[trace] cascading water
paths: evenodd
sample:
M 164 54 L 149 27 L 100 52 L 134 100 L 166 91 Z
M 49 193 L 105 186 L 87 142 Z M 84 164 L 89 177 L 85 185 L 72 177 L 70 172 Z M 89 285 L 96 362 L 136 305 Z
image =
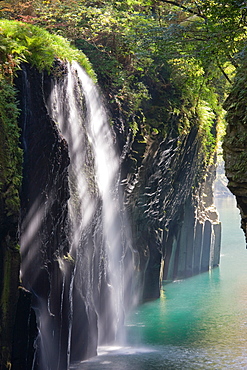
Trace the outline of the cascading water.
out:
M 78 64 L 73 63 L 72 68 L 69 66 L 66 90 L 66 104 L 61 100 L 63 85 L 55 84 L 50 100 L 51 114 L 54 120 L 58 122 L 61 132 L 68 144 L 71 159 L 70 174 L 70 180 L 71 198 L 69 202 L 70 216 L 72 228 L 71 254 L 78 262 L 77 267 L 80 278 L 75 280 L 79 291 L 83 291 L 84 278 L 80 275 L 84 269 L 83 267 L 85 256 L 80 247 L 80 238 L 84 237 L 86 241 L 91 236 L 90 227 L 95 222 L 94 237 L 103 238 L 98 245 L 93 243 L 93 249 L 101 247 L 101 258 L 104 262 L 103 272 L 108 275 L 108 287 L 115 293 L 110 295 L 110 300 L 107 309 L 111 312 L 110 317 L 111 325 L 107 324 L 107 332 L 116 337 L 118 329 L 118 323 L 123 305 L 120 279 L 122 266 L 121 260 L 124 256 L 122 247 L 125 242 L 122 235 L 123 231 L 122 218 L 120 211 L 120 203 L 118 188 L 119 166 L 119 157 L 115 148 L 112 131 L 109 126 L 107 116 L 96 87 L 88 76 Z M 105 321 L 99 321 L 99 343 L 107 334 L 103 328 Z M 91 291 L 89 286 L 86 295 Z M 93 282 L 92 278 L 85 280 Z M 86 297 L 89 302 L 91 297 Z
M 119 192 L 119 157 L 115 147 L 113 133 L 108 123 L 107 116 L 96 87 L 84 71 L 76 62 L 72 66 L 68 65 L 66 75 L 61 79 L 55 81 L 50 95 L 46 102 L 47 109 L 52 121 L 57 123 L 58 135 L 62 141 L 66 140 L 70 163 L 68 167 L 69 195 L 66 199 L 61 216 L 55 226 L 56 232 L 50 227 L 43 227 L 44 219 L 52 216 L 57 194 L 53 191 L 46 191 L 46 202 L 37 196 L 36 201 L 23 218 L 21 227 L 22 277 L 24 286 L 33 292 L 35 309 L 38 322 L 39 335 L 36 341 L 37 348 L 33 368 L 43 370 L 67 369 L 71 361 L 80 360 L 95 355 L 97 345 L 111 343 L 120 338 L 126 304 L 124 294 L 131 286 L 133 275 L 133 262 L 130 235 Z M 46 273 L 49 287 L 49 292 L 39 287 L 40 280 L 35 281 L 35 273 L 42 270 Z M 62 243 L 55 246 L 53 253 L 43 249 L 55 232 L 54 243 Z

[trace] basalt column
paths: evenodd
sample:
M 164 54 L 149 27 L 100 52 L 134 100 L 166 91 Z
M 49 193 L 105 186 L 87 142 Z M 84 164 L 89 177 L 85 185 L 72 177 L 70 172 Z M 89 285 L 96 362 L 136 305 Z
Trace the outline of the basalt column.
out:
M 146 141 L 146 145 L 143 150 L 144 138 L 139 134 L 130 149 L 124 163 L 123 173 L 126 178 L 122 181 L 125 187 L 126 201 L 132 220 L 134 244 L 139 255 L 137 262 L 137 267 L 141 272 L 140 289 L 143 299 L 150 299 L 159 297 L 162 280 L 173 280 L 179 278 L 185 278 L 213 268 L 219 264 L 220 239 L 221 229 L 216 210 L 213 204 L 212 186 L 215 175 L 215 170 L 214 166 L 203 168 L 203 155 L 200 148 L 201 143 L 197 127 L 192 127 L 190 132 L 186 135 L 178 137 L 171 133 L 164 139 L 152 136 Z M 138 140 L 142 146 L 138 154 Z M 130 172 L 126 171 L 128 165 Z

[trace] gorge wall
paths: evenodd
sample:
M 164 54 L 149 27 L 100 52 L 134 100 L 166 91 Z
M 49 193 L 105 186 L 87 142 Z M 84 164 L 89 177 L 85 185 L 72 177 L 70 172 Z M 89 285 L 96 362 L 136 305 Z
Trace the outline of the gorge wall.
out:
M 0 331 L 0 369 L 10 365 L 11 357 L 12 341 L 17 304 L 19 293 L 18 287 L 19 283 L 20 257 L 20 251 L 18 233 L 18 228 L 19 210 L 20 206 L 18 192 L 21 183 L 22 161 L 21 151 L 19 147 L 19 133 L 16 120 L 17 114 L 17 110 L 15 104 L 15 97 L 8 85 L 0 81 L 0 183 L 0 280 L 0 318 L 1 322 Z
M 201 145 L 198 130 L 194 125 L 187 135 L 174 136 L 170 131 L 166 138 L 149 137 L 145 144 L 141 136 L 137 135 L 130 148 L 123 165 L 126 202 L 131 220 L 134 244 L 138 252 L 140 270 L 142 274 L 141 285 L 142 299 L 153 299 L 159 297 L 162 280 L 173 280 L 188 277 L 208 270 L 218 265 L 220 257 L 221 228 L 216 210 L 213 204 L 213 196 L 212 187 L 215 176 L 215 169 L 214 165 L 209 166 L 206 172 L 202 165 Z
M 100 117 L 105 113 L 98 108 L 86 103 L 86 94 L 82 95 L 82 86 L 78 79 L 79 70 L 70 70 L 66 64 L 57 66 L 64 77 L 51 79 L 47 74 L 41 74 L 25 65 L 16 82 L 19 92 L 21 110 L 20 123 L 22 130 L 22 144 L 24 152 L 23 179 L 21 198 L 20 240 L 21 248 L 21 280 L 24 287 L 32 293 L 31 307 L 35 311 L 38 330 L 34 345 L 36 349 L 33 360 L 35 369 L 67 369 L 71 361 L 81 360 L 96 355 L 97 343 L 110 343 L 116 339 L 124 310 L 126 305 L 117 290 L 122 291 L 121 283 L 116 287 L 110 269 L 116 255 L 118 246 L 122 248 L 115 263 L 117 272 L 128 262 L 129 246 L 123 236 L 121 216 L 112 206 L 111 200 L 106 204 L 99 181 L 109 182 L 110 173 L 102 173 L 107 177 L 101 180 L 97 165 L 97 157 L 94 152 L 94 141 L 101 137 L 92 135 L 89 116 L 101 112 Z M 23 332 L 16 333 L 13 369 L 28 369 L 30 365 L 22 342 L 30 343 L 30 336 L 23 339 Z M 99 134 L 105 139 L 109 139 L 107 130 L 100 118 L 97 122 L 103 131 Z M 118 197 L 111 183 L 106 189 L 108 197 Z M 109 162 L 114 168 L 114 153 L 109 145 L 106 149 L 110 157 Z M 106 220 L 104 216 L 107 205 L 110 214 Z M 113 248 L 111 255 L 107 252 L 108 244 Z M 36 330 L 34 326 L 30 331 L 33 338 Z M 111 229 L 116 229 L 113 238 Z M 105 153 L 101 152 L 101 161 Z M 131 271 L 127 278 L 132 276 Z
M 237 205 L 240 210 L 241 218 L 241 226 L 247 238 L 247 159 L 246 149 L 247 143 L 247 133 L 246 124 L 247 120 L 246 111 L 246 101 L 247 97 L 246 80 L 246 62 L 244 59 L 237 73 L 231 92 L 225 103 L 225 108 L 227 112 L 226 118 L 228 123 L 223 145 L 224 153 L 226 175 L 229 181 L 228 186 L 230 190 L 236 197 Z
M 86 118 L 91 113 L 80 83 L 73 88 L 77 93 L 73 104 L 83 107 L 78 117 L 82 120 L 83 128 L 79 145 L 84 154 L 79 159 L 79 172 L 85 173 L 86 191 L 82 197 L 83 201 L 79 202 L 80 187 L 73 179 L 71 168 L 75 155 L 67 125 L 71 118 L 66 108 L 66 104 L 71 107 L 63 81 L 68 81 L 70 77 L 78 81 L 78 71 L 70 73 L 67 65 L 58 63 L 56 67 L 59 72 L 54 77 L 25 65 L 16 80 L 21 110 L 19 122 L 22 130 L 22 146 L 24 154 L 23 181 L 21 193 L 20 238 L 22 260 L 21 271 L 22 294 L 17 307 L 17 317 L 14 332 L 13 369 L 67 369 L 71 361 L 84 359 L 96 354 L 98 343 L 108 343 L 114 341 L 119 335 L 118 329 L 123 323 L 125 311 L 132 305 L 142 301 L 159 297 L 161 281 L 188 277 L 219 265 L 220 239 L 220 224 L 213 203 L 212 184 L 215 174 L 214 164 L 205 168 L 200 136 L 196 123 L 184 134 L 175 129 L 178 124 L 175 114 L 171 119 L 173 127 L 167 131 L 166 135 L 147 134 L 140 128 L 135 136 L 124 122 L 124 117 L 115 114 L 114 139 L 120 164 L 117 183 L 120 190 L 119 199 L 115 190 L 110 190 L 110 196 L 119 202 L 120 209 L 109 228 L 115 232 L 112 242 L 122 246 L 115 262 L 119 271 L 124 270 L 125 285 L 116 287 L 110 277 L 108 247 L 109 237 L 104 235 L 104 199 L 97 181 L 97 168 L 92 139 Z M 72 248 L 75 239 L 71 239 L 71 230 L 74 217 L 85 217 L 89 211 L 88 221 L 77 237 L 78 251 Z M 113 310 L 109 304 L 121 289 L 121 293 L 116 320 L 112 320 Z M 54 83 L 59 87 L 60 95 L 57 102 L 48 103 L 54 87 Z M 71 203 L 78 204 L 87 203 L 71 217 Z M 61 110 L 53 107 L 60 101 L 65 118 L 59 123 Z M 10 228 L 4 226 L 5 236 Z M 98 135 L 104 135 L 105 127 Z M 18 227 L 15 219 L 15 233 Z M 115 154 L 110 153 L 112 161 Z M 79 229 L 79 222 L 74 228 Z

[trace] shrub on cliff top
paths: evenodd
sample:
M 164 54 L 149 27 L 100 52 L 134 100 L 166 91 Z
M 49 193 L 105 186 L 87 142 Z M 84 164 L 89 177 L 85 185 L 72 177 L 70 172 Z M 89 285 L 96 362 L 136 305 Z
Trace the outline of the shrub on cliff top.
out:
M 4 20 L 0 20 L 0 59 L 1 63 L 0 76 L 12 78 L 16 69 L 20 68 L 20 64 L 23 62 L 27 62 L 41 70 L 46 69 L 49 71 L 52 67 L 55 58 L 71 61 L 74 60 L 78 61 L 80 64 L 93 79 L 96 80 L 96 78 L 90 63 L 85 55 L 77 49 L 71 46 L 69 42 L 63 37 L 56 35 L 52 35 L 46 30 L 36 26 L 17 21 Z
M 95 80 L 96 78 L 90 63 L 85 55 L 78 50 L 70 46 L 69 42 L 61 36 L 52 35 L 47 31 L 36 26 L 17 21 L 5 20 L 0 20 L 0 190 L 6 213 L 9 215 L 18 213 L 19 209 L 19 190 L 21 183 L 22 161 L 22 152 L 19 146 L 19 131 L 17 123 L 18 113 L 15 91 L 13 85 L 13 81 L 16 71 L 21 68 L 21 63 L 28 63 L 40 70 L 51 70 L 54 64 L 55 58 L 65 61 L 77 60 L 90 76 Z

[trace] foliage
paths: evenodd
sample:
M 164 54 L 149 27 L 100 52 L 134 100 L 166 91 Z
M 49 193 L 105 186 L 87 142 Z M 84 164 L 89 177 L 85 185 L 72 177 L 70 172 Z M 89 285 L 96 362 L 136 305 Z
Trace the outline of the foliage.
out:
M 247 65 L 245 52 L 243 54 L 243 58 L 240 67 L 237 72 L 235 80 L 230 94 L 224 104 L 224 107 L 227 111 L 227 115 L 226 117 L 229 122 L 236 123 L 239 121 L 246 126 L 247 122 L 246 101 L 247 97 L 246 82 L 247 84 L 246 69 Z
M 13 81 L 16 70 L 20 68 L 22 63 L 27 62 L 39 69 L 39 70 L 46 69 L 50 71 L 54 63 L 55 58 L 72 61 L 77 60 L 96 81 L 96 78 L 90 63 L 84 54 L 74 47 L 70 46 L 69 42 L 60 36 L 56 35 L 52 35 L 47 31 L 36 26 L 20 22 L 8 20 L 0 20 L 0 58 L 1 62 L 0 67 L 0 145 L 0 188 L 3 198 L 4 206 L 8 215 L 17 214 L 19 209 L 19 189 L 21 184 L 22 174 L 22 152 L 19 146 L 19 129 L 17 123 L 18 113 L 15 91 L 13 87 Z
M 187 114 L 190 109 L 194 110 L 197 106 L 206 101 L 212 110 L 216 113 L 226 96 L 232 77 L 233 66 L 237 66 L 239 53 L 245 43 L 246 25 L 245 15 L 246 9 L 242 2 L 216 1 L 209 0 L 203 1 L 144 1 L 127 0 L 114 2 L 109 0 L 101 1 L 44 1 L 36 0 L 28 3 L 29 8 L 12 15 L 39 25 L 54 33 L 65 36 L 86 52 L 90 59 L 111 100 L 134 122 L 136 116 L 140 116 L 148 99 L 153 102 L 152 89 L 146 79 L 159 86 L 161 78 L 165 85 L 172 83 L 177 91 L 181 98 L 164 103 L 168 110 L 165 115 L 165 119 L 170 116 L 175 109 L 179 109 Z M 146 125 L 151 122 L 158 125 L 153 119 L 146 117 Z M 167 71 L 163 73 L 165 64 Z M 163 119 L 163 126 L 167 124 Z
M 22 177 L 22 152 L 19 146 L 19 129 L 17 124 L 17 120 L 19 112 L 16 106 L 16 100 L 14 88 L 3 80 L 0 80 L 0 189 L 5 205 L 5 210 L 7 215 L 18 214 L 19 208 L 19 193 Z
M 50 70 L 52 67 L 54 62 L 54 58 L 71 61 L 76 60 L 82 65 L 91 77 L 95 79 L 95 75 L 88 60 L 84 54 L 80 52 L 75 48 L 70 46 L 69 42 L 60 36 L 56 35 L 52 35 L 44 29 L 38 27 L 34 25 L 8 20 L 0 20 L 0 45 L 1 68 L 0 72 L 2 76 L 13 79 L 13 76 L 16 69 L 20 68 L 20 64 L 23 62 L 27 62 L 41 70 L 45 69 Z
M 236 76 L 231 92 L 224 104 L 224 108 L 227 110 L 226 119 L 228 123 L 227 131 L 223 143 L 226 157 L 229 150 L 231 153 L 231 159 L 227 158 L 227 164 L 229 172 L 231 172 L 231 179 L 235 181 L 246 181 L 246 168 L 247 158 L 246 154 L 247 136 L 246 132 L 247 118 L 246 103 L 247 97 L 246 82 L 247 84 L 246 69 L 247 65 L 246 61 L 246 57 L 244 57 L 238 70 Z
M 57 0 L 49 1 L 36 0 L 25 2 L 7 0 L 2 7 L 2 16 L 22 20 L 39 25 L 53 33 L 67 38 L 87 54 L 110 102 L 127 117 L 128 122 L 135 132 L 141 127 L 145 127 L 146 133 L 155 129 L 164 136 L 175 114 L 180 117 L 178 131 L 189 129 L 190 115 L 197 114 L 202 106 L 208 107 L 203 112 L 207 115 L 208 109 L 218 116 L 222 116 L 222 103 L 228 94 L 233 76 L 246 41 L 246 6 L 244 1 L 208 0 L 179 0 L 175 1 L 141 0 L 126 0 L 120 1 L 104 0 L 100 1 L 96 0 L 84 1 L 80 0 L 64 1 Z M 41 68 L 49 56 L 49 50 L 39 63 Z M 200 114 L 199 126 L 204 127 L 205 118 Z M 162 97 L 157 98 L 157 90 Z M 207 132 L 210 140 L 210 128 Z M 12 7 L 7 6 L 11 1 Z M 191 119 L 193 125 L 195 120 Z
M 208 103 L 206 102 L 201 101 L 197 108 L 197 115 L 199 119 L 200 123 L 200 133 L 202 140 L 202 149 L 206 155 L 206 159 L 205 157 L 206 162 L 210 162 L 211 158 L 211 153 L 213 153 L 216 147 L 216 129 L 217 117 L 216 115 L 210 107 Z

